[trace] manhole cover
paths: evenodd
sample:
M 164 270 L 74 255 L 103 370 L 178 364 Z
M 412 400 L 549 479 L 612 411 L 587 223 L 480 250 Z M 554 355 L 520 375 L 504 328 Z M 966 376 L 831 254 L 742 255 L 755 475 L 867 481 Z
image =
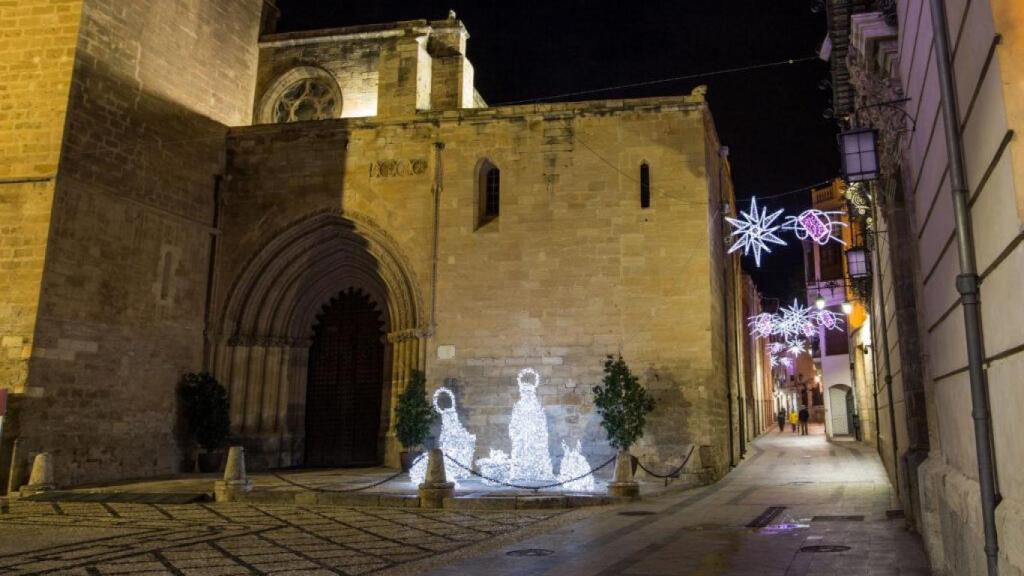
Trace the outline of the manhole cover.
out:
M 806 546 L 799 548 L 800 552 L 817 553 L 827 553 L 848 551 L 852 547 L 840 545 L 813 545 L 811 546 Z
M 513 550 L 506 553 L 507 556 L 518 557 L 535 557 L 546 556 L 554 554 L 554 550 L 544 549 L 521 549 L 517 550 Z
M 645 516 L 654 515 L 657 513 L 652 511 L 647 511 L 638 510 L 634 511 L 624 511 L 619 513 L 619 515 L 626 516 Z

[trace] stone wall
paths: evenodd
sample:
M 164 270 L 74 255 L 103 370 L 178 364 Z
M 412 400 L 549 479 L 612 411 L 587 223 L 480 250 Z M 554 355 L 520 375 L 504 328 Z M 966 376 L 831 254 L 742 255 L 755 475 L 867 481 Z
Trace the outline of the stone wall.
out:
M 0 386 L 16 393 L 24 392 L 33 339 L 54 189 L 81 11 L 81 1 L 27 0 L 0 5 L 0 25 L 5 31 L 0 46 L 0 295 Z
M 660 402 L 639 452 L 647 461 L 679 462 L 691 444 L 711 446 L 716 474 L 726 470 L 725 383 L 721 366 L 721 307 L 720 253 L 710 247 L 709 217 L 719 215 L 718 187 L 710 182 L 706 139 L 717 142 L 702 96 L 695 97 L 533 106 L 426 114 L 404 121 L 354 119 L 236 129 L 229 138 L 231 165 L 216 291 L 218 322 L 216 370 L 232 386 L 235 432 L 249 439 L 258 462 L 269 466 L 302 455 L 294 436 L 301 433 L 302 388 L 301 362 L 287 362 L 289 374 L 281 375 L 278 353 L 301 359 L 316 313 L 328 299 L 352 282 L 389 301 L 390 398 L 397 396 L 411 367 L 425 367 L 431 389 L 446 383 L 455 391 L 462 421 L 478 438 L 478 458 L 489 447 L 508 449 L 508 416 L 517 397 L 515 374 L 529 366 L 541 372 L 540 396 L 547 411 L 552 455 L 561 455 L 560 441 L 581 439 L 594 464 L 610 454 L 591 402 L 591 388 L 600 382 L 605 355 L 621 353 Z M 501 215 L 481 228 L 477 220 L 478 168 L 485 157 L 501 169 Z M 652 200 L 650 209 L 639 208 L 639 167 L 646 160 L 652 168 Z M 389 435 L 387 461 L 394 464 L 398 446 Z M 266 270 L 272 278 L 260 279 L 253 269 Z M 266 303 L 287 312 L 279 319 Z
M 55 454 L 58 484 L 172 473 L 179 469 L 180 454 L 175 439 L 175 388 L 183 372 L 201 369 L 205 302 L 213 219 L 215 176 L 223 171 L 226 126 L 249 123 L 256 68 L 258 28 L 262 1 L 245 1 L 127 3 L 116 0 L 87 0 L 82 14 L 62 155 L 46 259 L 35 344 L 30 362 L 29 387 L 34 393 L 20 404 L 20 436 L 27 451 L 48 450 Z
M 1024 16 L 1019 3 L 999 1 L 966 2 L 951 0 L 946 2 L 965 148 L 967 179 L 981 293 L 986 368 L 1000 502 L 997 508 L 1001 574 L 1020 574 L 1024 569 L 1024 463 L 1020 446 L 1019 407 L 1024 404 L 1019 378 L 1024 364 L 1022 331 L 1024 308 L 1019 303 L 1020 281 L 1024 276 L 1024 253 L 1020 204 L 1024 181 L 1017 134 L 1022 128 L 1019 80 L 1024 59 L 1020 37 Z M 920 484 L 921 528 L 935 570 L 942 574 L 985 573 L 978 474 L 962 312 L 955 287 L 958 264 L 946 146 L 932 39 L 930 4 L 922 0 L 899 1 L 900 75 L 908 100 L 908 112 L 918 120 L 905 147 L 904 188 L 908 193 L 907 205 L 920 268 L 917 284 L 919 320 L 924 332 L 924 376 L 931 452 L 917 475 Z

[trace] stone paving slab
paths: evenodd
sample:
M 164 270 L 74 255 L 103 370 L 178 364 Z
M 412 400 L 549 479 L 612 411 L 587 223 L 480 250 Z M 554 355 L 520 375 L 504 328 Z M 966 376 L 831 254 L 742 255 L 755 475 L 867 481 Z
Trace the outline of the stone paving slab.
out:
M 458 511 L 388 508 L 351 508 L 335 506 L 282 506 L 234 503 L 172 505 L 86 502 L 66 503 L 14 500 L 0 511 L 0 574 L 121 574 L 125 575 L 164 574 L 204 576 L 226 574 L 365 574 L 447 554 L 475 544 L 510 535 L 560 516 L 565 510 L 507 511 Z

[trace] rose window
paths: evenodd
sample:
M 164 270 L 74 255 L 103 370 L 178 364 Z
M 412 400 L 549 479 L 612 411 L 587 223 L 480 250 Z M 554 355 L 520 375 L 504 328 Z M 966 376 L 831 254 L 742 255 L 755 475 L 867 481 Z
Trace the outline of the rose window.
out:
M 318 79 L 308 78 L 296 82 L 283 91 L 274 108 L 274 122 L 280 123 L 334 118 L 338 116 L 337 112 L 339 105 L 337 97 L 324 82 Z

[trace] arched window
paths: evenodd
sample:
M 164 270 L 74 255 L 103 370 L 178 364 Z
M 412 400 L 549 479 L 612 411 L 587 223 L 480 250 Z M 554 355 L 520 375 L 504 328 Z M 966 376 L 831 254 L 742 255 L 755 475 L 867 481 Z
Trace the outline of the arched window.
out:
M 313 66 L 299 66 L 289 70 L 274 80 L 264 92 L 256 111 L 256 123 L 281 123 L 338 118 L 342 117 L 343 97 L 336 78 L 326 70 Z
M 488 160 L 484 160 L 480 166 L 478 177 L 478 228 L 497 218 L 500 213 L 500 170 Z
M 640 200 L 641 208 L 645 209 L 650 207 L 651 196 L 650 191 L 650 169 L 647 162 L 643 162 L 640 167 Z
M 323 80 L 316 78 L 306 78 L 296 82 L 284 90 L 276 102 L 273 112 L 273 122 L 278 123 L 327 119 L 337 117 L 340 106 L 336 95 Z

